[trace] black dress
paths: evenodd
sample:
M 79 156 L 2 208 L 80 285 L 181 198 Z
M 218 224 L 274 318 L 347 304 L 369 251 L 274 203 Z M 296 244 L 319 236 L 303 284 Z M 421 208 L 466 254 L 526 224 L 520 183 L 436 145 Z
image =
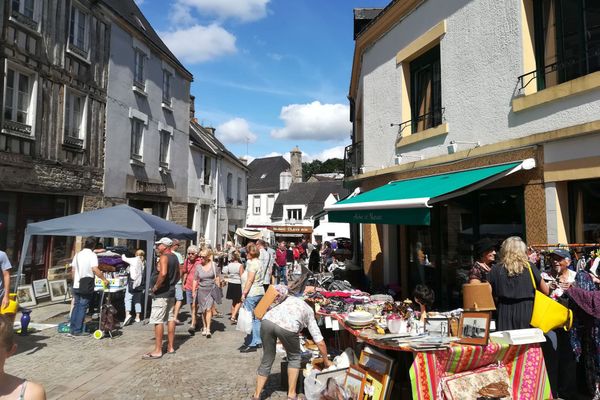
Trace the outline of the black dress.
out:
M 493 294 L 496 299 L 497 313 L 497 321 L 496 326 L 498 331 L 530 328 L 530 323 L 533 310 L 533 305 L 535 294 L 533 283 L 526 266 L 520 275 L 509 277 L 508 272 L 502 263 L 493 266 L 488 275 L 488 280 L 492 287 Z M 531 269 L 538 288 L 542 279 L 539 271 L 535 266 L 531 265 L 527 266 Z

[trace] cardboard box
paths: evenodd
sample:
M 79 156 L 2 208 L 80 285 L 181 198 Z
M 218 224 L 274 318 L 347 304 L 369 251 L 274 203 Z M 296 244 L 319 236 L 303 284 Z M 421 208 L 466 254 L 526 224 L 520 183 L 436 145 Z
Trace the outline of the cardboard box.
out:
M 254 313 L 255 317 L 261 320 L 267 312 L 269 307 L 274 301 L 278 295 L 277 290 L 271 284 L 263 297 L 259 302 L 255 308 Z
M 488 282 L 483 283 L 463 284 L 463 309 L 466 311 L 492 311 L 496 309 L 493 297 L 492 296 L 492 288 Z

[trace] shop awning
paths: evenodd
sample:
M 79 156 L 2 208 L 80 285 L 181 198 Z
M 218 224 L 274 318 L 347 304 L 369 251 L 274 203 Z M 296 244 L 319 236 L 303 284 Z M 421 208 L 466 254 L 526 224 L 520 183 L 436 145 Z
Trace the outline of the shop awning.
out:
M 381 224 L 430 225 L 430 209 L 434 203 L 465 194 L 489 184 L 508 175 L 523 169 L 527 170 L 535 167 L 535 159 L 527 159 L 522 161 L 424 177 L 392 182 L 372 190 L 349 197 L 325 208 L 328 213 L 330 222 L 372 223 Z

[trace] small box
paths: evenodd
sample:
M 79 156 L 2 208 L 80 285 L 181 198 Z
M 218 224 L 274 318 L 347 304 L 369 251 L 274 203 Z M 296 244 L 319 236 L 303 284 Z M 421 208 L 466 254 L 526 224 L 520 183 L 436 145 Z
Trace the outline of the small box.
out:
M 118 289 L 123 288 L 126 286 L 127 282 L 127 277 L 118 277 L 116 278 L 109 278 L 108 280 L 109 284 L 108 288 L 111 289 Z M 97 277 L 95 277 L 95 287 L 100 288 L 102 288 L 103 285 L 101 280 Z

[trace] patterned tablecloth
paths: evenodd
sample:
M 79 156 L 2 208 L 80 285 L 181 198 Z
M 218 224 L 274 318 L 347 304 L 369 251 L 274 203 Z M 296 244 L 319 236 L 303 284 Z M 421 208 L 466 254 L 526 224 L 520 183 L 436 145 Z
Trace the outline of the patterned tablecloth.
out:
M 503 345 L 491 343 L 486 346 L 453 345 L 447 350 L 415 353 L 415 358 L 410 370 L 413 399 L 418 400 L 434 400 L 441 399 L 440 386 L 442 378 L 459 372 L 476 370 L 482 367 L 499 362 L 507 371 L 512 388 L 513 400 L 543 400 L 551 398 L 550 386 L 540 344 L 522 345 Z
M 403 347 L 389 346 L 365 336 L 361 329 L 355 329 L 345 324 L 344 315 L 338 315 L 332 314 L 331 317 L 338 320 L 341 327 L 356 337 L 369 344 L 382 349 L 398 351 L 413 352 L 414 356 L 414 361 L 409 371 L 412 390 L 412 398 L 416 400 L 442 400 L 441 387 L 442 378 L 458 373 L 468 371 L 474 371 L 480 368 L 492 365 L 502 365 L 507 371 L 511 385 L 514 400 L 543 400 L 551 398 L 550 385 L 540 344 L 520 345 L 511 345 L 490 343 L 486 346 L 479 346 L 456 344 L 452 344 L 449 349 L 421 352 Z

